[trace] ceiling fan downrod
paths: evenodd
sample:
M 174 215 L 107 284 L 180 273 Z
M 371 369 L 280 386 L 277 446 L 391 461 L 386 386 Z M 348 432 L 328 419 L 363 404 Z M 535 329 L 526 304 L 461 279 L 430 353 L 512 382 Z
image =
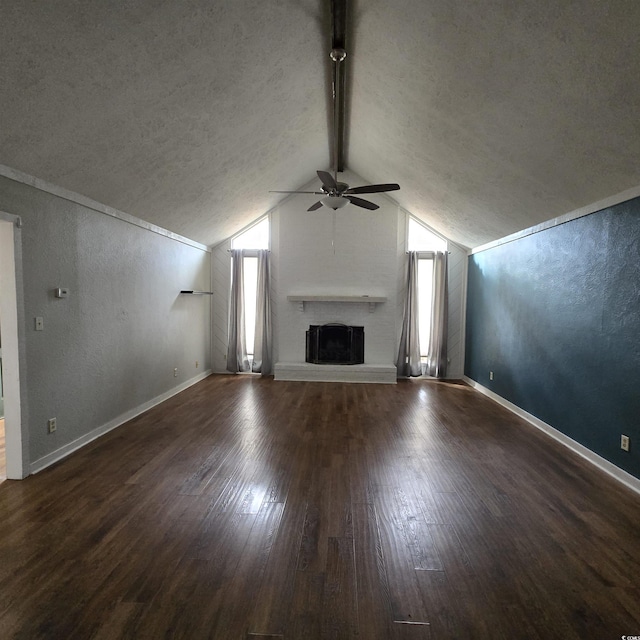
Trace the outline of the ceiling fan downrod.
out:
M 333 62 L 333 89 L 332 93 L 333 101 L 333 157 L 334 179 L 337 184 L 337 176 L 339 165 L 341 165 L 341 158 L 343 151 L 342 145 L 340 144 L 341 118 L 344 120 L 344 112 L 343 105 L 344 101 L 342 93 L 344 82 L 341 63 L 346 59 L 347 54 L 345 50 L 341 48 L 333 48 L 330 53 L 330 57 Z

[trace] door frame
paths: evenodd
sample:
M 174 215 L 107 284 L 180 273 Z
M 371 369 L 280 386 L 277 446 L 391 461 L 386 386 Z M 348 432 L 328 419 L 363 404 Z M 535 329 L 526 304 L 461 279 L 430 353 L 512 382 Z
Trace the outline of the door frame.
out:
M 8 479 L 22 479 L 29 474 L 28 428 L 27 423 L 25 328 L 22 256 L 22 222 L 20 217 L 0 210 L 0 295 L 2 299 L 0 306 L 0 326 L 2 333 L 4 403 L 5 409 L 6 475 Z

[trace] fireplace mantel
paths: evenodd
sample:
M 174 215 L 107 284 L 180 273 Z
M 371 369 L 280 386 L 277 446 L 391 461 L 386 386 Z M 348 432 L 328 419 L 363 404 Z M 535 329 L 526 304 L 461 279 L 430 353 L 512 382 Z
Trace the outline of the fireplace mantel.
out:
M 288 301 L 298 303 L 299 311 L 304 311 L 304 305 L 308 302 L 333 303 L 364 303 L 369 304 L 369 311 L 374 313 L 377 304 L 386 302 L 386 297 L 363 295 L 359 296 L 353 295 L 324 295 L 308 294 L 306 295 L 290 295 L 286 297 Z

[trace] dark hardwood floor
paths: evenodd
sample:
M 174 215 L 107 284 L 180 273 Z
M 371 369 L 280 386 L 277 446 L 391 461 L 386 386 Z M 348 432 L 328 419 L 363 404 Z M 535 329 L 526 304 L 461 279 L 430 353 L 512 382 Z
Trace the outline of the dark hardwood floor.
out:
M 0 639 L 20 639 L 313 639 L 317 638 L 615 640 L 640 631 L 640 497 L 466 385 L 417 380 L 388 385 L 276 382 L 251 376 L 213 376 L 82 449 L 59 464 L 21 482 L 6 481 L 0 485 Z

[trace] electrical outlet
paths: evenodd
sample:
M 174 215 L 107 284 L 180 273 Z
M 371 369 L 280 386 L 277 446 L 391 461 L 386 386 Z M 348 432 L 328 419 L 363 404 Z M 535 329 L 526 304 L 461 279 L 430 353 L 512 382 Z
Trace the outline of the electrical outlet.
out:
M 174 377 L 178 377 L 178 368 L 174 368 Z
M 628 452 L 630 447 L 630 440 L 629 436 L 621 434 L 621 443 L 620 445 L 621 449 Z
M 195 367 L 198 368 L 199 366 L 199 362 L 197 359 L 195 362 Z
M 489 378 L 490 380 L 494 380 L 494 373 L 495 372 L 491 371 L 489 373 Z
M 55 418 L 50 418 L 47 423 L 48 433 L 52 433 L 56 431 L 57 427 L 57 419 Z

